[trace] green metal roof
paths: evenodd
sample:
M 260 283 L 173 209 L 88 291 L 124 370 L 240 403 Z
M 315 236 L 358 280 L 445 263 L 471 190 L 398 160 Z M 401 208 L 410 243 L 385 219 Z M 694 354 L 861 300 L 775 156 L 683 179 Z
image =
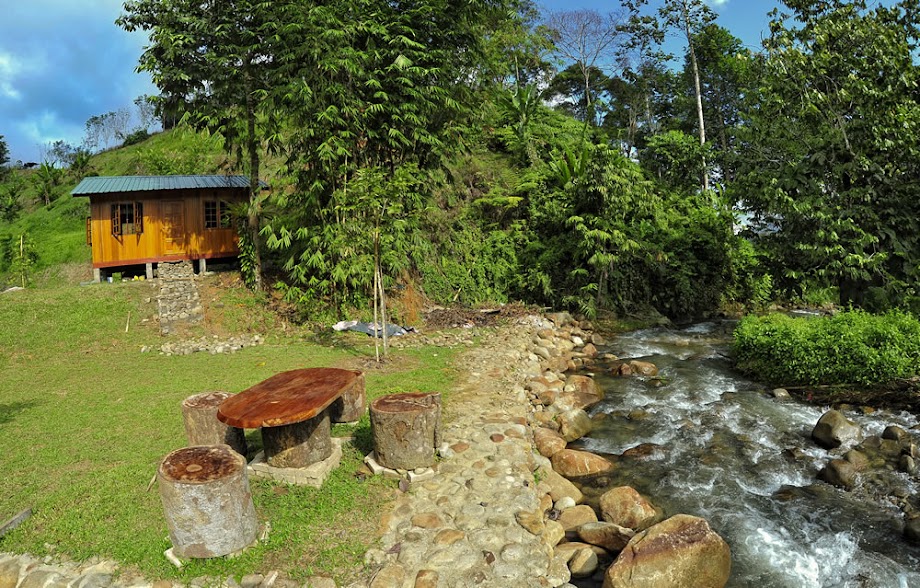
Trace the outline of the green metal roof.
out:
M 165 191 L 189 189 L 249 188 L 249 177 L 241 175 L 175 175 L 171 176 L 101 176 L 84 178 L 70 193 L 74 196 L 87 196 L 93 194 L 118 193 L 150 191 Z M 260 187 L 265 188 L 269 187 L 265 182 L 260 180 Z

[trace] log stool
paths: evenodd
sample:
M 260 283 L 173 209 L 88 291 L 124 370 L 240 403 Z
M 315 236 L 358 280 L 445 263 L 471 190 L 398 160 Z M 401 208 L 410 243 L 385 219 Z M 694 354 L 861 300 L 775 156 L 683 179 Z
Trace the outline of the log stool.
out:
M 223 391 L 213 391 L 194 395 L 187 398 L 182 402 L 182 409 L 183 419 L 189 446 L 226 444 L 243 456 L 247 455 L 247 445 L 243 429 L 229 426 L 218 420 L 217 415 L 218 408 L 223 401 L 233 395 Z
M 370 404 L 370 418 L 375 455 L 378 463 L 386 468 L 411 470 L 416 468 L 433 466 L 435 459 L 435 449 L 440 441 L 440 414 L 441 410 L 440 393 L 403 393 L 380 397 Z
M 366 404 L 365 381 L 364 373 L 360 371 L 352 371 L 357 376 L 352 385 L 346 390 L 342 394 L 329 408 L 332 422 L 337 423 L 349 423 L 359 421 L 363 415 L 366 409 Z
M 246 459 L 227 445 L 190 446 L 174 451 L 165 457 L 158 468 L 157 479 L 174 554 L 181 558 L 206 558 L 222 556 L 238 552 L 254 543 L 257 538 L 259 527 L 250 491 L 246 468 Z

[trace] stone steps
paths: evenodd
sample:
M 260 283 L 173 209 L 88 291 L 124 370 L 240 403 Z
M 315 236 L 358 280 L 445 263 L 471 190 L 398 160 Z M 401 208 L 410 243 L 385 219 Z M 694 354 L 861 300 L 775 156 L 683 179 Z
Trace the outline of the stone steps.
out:
M 193 265 L 188 261 L 173 263 L 158 263 L 159 292 L 157 297 L 160 329 L 163 335 L 172 333 L 179 324 L 189 324 L 199 322 L 204 319 L 204 312 L 199 293 L 194 277 Z

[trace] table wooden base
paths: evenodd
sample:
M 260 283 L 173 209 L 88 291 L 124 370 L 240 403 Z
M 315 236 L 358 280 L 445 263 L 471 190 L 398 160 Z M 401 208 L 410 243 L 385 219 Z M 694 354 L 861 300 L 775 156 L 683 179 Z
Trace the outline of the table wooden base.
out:
M 328 411 L 324 411 L 315 417 L 302 422 L 286 425 L 271 427 L 262 427 L 262 437 L 267 463 L 273 467 L 284 468 L 303 468 L 326 459 L 332 454 L 330 420 Z

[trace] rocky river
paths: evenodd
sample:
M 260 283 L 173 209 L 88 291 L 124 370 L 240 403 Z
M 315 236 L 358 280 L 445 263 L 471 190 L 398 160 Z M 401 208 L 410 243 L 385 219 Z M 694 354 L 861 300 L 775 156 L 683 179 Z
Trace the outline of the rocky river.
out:
M 732 571 L 728 586 L 769 588 L 854 587 L 904 588 L 920 586 L 920 547 L 905 539 L 904 522 L 916 506 L 919 478 L 897 468 L 901 445 L 880 438 L 887 429 L 906 433 L 905 442 L 912 452 L 920 438 L 917 415 L 844 406 L 845 417 L 860 428 L 861 445 L 857 437 L 832 450 L 823 448 L 812 439 L 813 427 L 829 407 L 815 406 L 771 393 L 769 389 L 734 372 L 728 357 L 731 323 L 705 323 L 682 329 L 655 329 L 639 331 L 613 339 L 604 350 L 620 358 L 634 358 L 655 364 L 660 369 L 655 377 L 627 377 L 612 375 L 621 361 L 600 361 L 591 369 L 606 393 L 606 399 L 588 410 L 595 423 L 594 431 L 575 444 L 584 450 L 607 456 L 619 466 L 604 479 L 595 496 L 610 486 L 631 485 L 668 514 L 685 513 L 705 518 L 732 548 Z M 834 459 L 850 467 L 853 478 L 841 488 L 819 480 L 819 473 Z M 882 448 L 893 445 L 893 461 L 875 457 L 870 448 Z M 589 501 L 592 493 L 589 483 L 584 490 Z M 587 579 L 580 586 L 595 586 Z

